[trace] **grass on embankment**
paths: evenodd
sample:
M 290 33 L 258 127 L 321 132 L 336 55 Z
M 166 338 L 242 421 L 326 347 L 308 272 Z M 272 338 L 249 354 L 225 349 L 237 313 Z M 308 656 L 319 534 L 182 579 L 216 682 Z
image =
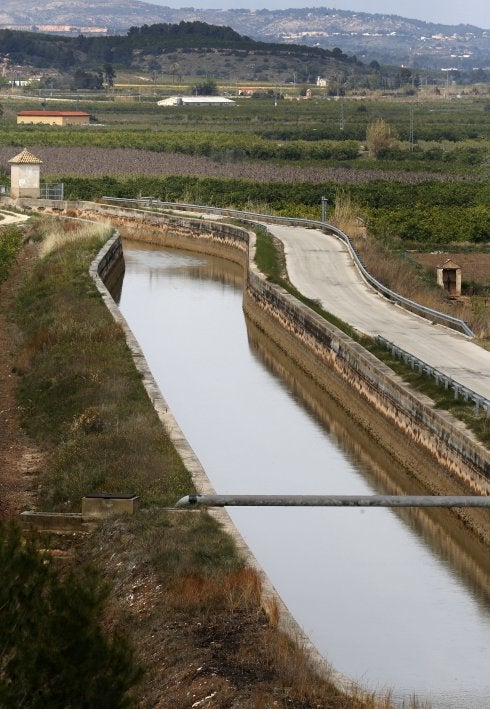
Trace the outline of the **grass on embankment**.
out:
M 460 399 L 455 401 L 453 390 L 445 390 L 443 384 L 437 384 L 434 379 L 426 374 L 414 370 L 407 364 L 397 359 L 386 349 L 367 336 L 360 335 L 357 331 L 332 314 L 324 310 L 317 302 L 305 297 L 291 285 L 287 278 L 284 255 L 281 243 L 277 240 L 263 227 L 258 227 L 255 231 L 257 236 L 256 249 L 256 263 L 260 270 L 267 276 L 270 281 L 279 285 L 318 314 L 364 347 L 401 377 L 408 385 L 432 399 L 436 407 L 448 411 L 468 426 L 482 443 L 490 447 L 490 421 L 483 410 L 477 414 L 473 404 Z
M 141 378 L 134 366 L 121 328 L 106 309 L 88 272 L 90 261 L 108 237 L 108 228 L 90 225 L 74 232 L 72 222 L 53 228 L 52 222 L 46 222 L 48 234 L 43 236 L 40 253 L 45 253 L 19 295 L 16 316 L 23 331 L 23 341 L 16 358 L 16 370 L 20 374 L 18 392 L 23 424 L 30 436 L 51 451 L 42 496 L 42 505 L 50 509 L 78 510 L 82 495 L 92 491 L 137 492 L 145 504 L 170 504 L 192 488 L 190 477 L 167 438 L 141 384 Z
M 0 284 L 5 280 L 14 261 L 22 242 L 23 236 L 22 232 L 17 227 L 2 227 L 1 222 L 0 223 Z
M 147 671 L 138 690 L 137 705 L 188 707 L 216 691 L 219 706 L 358 707 L 376 707 L 375 699 L 346 697 L 330 683 L 313 675 L 305 653 L 276 629 L 277 610 L 272 603 L 267 615 L 261 604 L 260 580 L 256 572 L 244 566 L 232 540 L 206 511 L 173 512 L 163 509 L 193 489 L 190 477 L 161 426 L 137 372 L 120 326 L 114 323 L 88 273 L 90 263 L 107 237 L 107 226 L 97 230 L 41 218 L 30 235 L 41 242 L 41 257 L 21 290 L 14 315 L 23 335 L 15 358 L 23 426 L 46 452 L 46 467 L 40 479 L 39 505 L 48 510 L 77 510 L 82 496 L 92 491 L 133 492 L 140 496 L 142 509 L 137 515 L 108 519 L 79 550 L 79 561 L 90 561 L 112 585 L 111 610 L 136 648 L 137 660 Z
M 448 411 L 456 418 L 462 421 L 476 436 L 483 444 L 490 448 L 490 420 L 486 415 L 485 411 L 476 412 L 474 403 L 465 401 L 460 398 L 456 400 L 452 389 L 445 390 L 443 383 L 438 384 L 433 377 L 411 368 L 408 364 L 396 358 L 387 349 L 371 340 L 366 346 L 377 358 L 381 360 L 401 377 L 412 388 L 428 396 L 434 403 L 436 408 Z

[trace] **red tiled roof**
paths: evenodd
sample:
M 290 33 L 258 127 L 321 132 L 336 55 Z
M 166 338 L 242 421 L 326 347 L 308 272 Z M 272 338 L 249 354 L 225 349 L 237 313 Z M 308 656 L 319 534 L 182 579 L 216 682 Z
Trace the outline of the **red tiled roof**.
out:
M 18 112 L 17 116 L 42 116 L 57 117 L 61 116 L 66 117 L 87 117 L 90 115 L 88 113 L 80 111 L 62 111 L 25 110 Z

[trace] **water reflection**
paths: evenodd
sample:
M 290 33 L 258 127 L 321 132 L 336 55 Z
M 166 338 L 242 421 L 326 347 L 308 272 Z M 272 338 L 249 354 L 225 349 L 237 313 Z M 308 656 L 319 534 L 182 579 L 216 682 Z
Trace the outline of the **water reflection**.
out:
M 358 430 L 348 416 L 297 371 L 250 325 L 247 332 L 241 309 L 241 270 L 217 260 L 183 253 L 159 251 L 125 244 L 126 268 L 120 307 L 142 346 L 153 373 L 180 424 L 219 493 L 334 493 L 418 492 L 387 456 Z M 288 606 L 322 652 L 337 669 L 374 688 L 395 687 L 397 696 L 419 695 L 431 698 L 435 707 L 486 707 L 490 693 L 490 626 L 488 569 L 469 556 L 457 541 L 442 530 L 440 517 L 423 512 L 346 509 L 249 509 L 233 509 L 234 520 Z
M 333 441 L 348 455 L 354 453 L 355 459 L 362 467 L 364 473 L 378 494 L 396 495 L 409 494 L 427 494 L 427 490 L 399 465 L 394 465 L 392 459 L 363 431 L 355 428 L 352 418 L 329 396 L 327 392 L 295 365 L 287 355 L 268 338 L 252 322 L 247 322 L 248 339 L 252 353 L 274 374 L 285 381 L 298 402 L 307 408 L 322 423 Z M 490 611 L 490 571 L 487 552 L 483 552 L 471 540 L 459 520 L 445 510 L 409 509 L 401 508 L 392 511 L 409 527 L 414 530 L 452 572 L 456 572 L 483 606 L 486 611 Z

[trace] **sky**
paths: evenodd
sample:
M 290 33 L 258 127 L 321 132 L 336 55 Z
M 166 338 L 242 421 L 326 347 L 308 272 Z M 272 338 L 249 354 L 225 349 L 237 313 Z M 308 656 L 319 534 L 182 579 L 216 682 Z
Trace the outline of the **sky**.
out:
M 408 18 L 453 25 L 462 23 L 475 25 L 482 28 L 490 29 L 490 4 L 488 0 L 429 0 L 398 0 L 397 4 L 389 0 L 343 0 L 330 3 L 313 0 L 145 0 L 154 4 L 176 8 L 185 7 L 224 9 L 239 8 L 261 9 L 266 8 L 270 10 L 285 9 L 293 7 L 314 7 L 321 6 L 343 10 L 362 11 L 370 13 L 393 14 Z

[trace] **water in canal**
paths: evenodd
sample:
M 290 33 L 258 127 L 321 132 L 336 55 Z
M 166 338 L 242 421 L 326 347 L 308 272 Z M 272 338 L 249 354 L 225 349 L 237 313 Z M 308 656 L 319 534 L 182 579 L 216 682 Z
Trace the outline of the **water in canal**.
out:
M 404 489 L 385 456 L 358 431 L 348 417 L 307 382 L 245 322 L 242 310 L 242 283 L 240 269 L 222 261 L 189 253 L 165 250 L 128 242 L 124 246 L 126 269 L 119 307 L 140 343 L 154 375 L 179 424 L 219 493 L 310 494 L 360 494 L 418 492 Z M 396 697 L 404 700 L 415 694 L 435 707 L 471 709 L 490 707 L 490 610 L 489 569 L 467 557 L 429 513 L 378 509 L 236 509 L 231 514 L 243 536 L 296 619 L 334 668 L 369 688 L 379 690 L 392 688 Z

